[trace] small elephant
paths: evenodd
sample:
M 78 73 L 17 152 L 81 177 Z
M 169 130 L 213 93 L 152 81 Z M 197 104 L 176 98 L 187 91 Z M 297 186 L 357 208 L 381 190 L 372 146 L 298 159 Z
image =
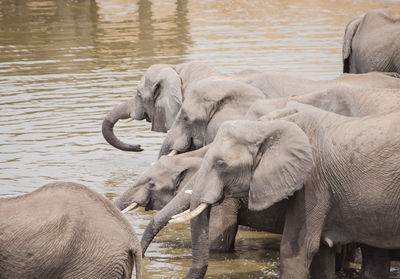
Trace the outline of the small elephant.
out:
M 220 128 L 214 141 L 210 146 L 196 175 L 190 207 L 192 211 L 186 215 L 179 215 L 176 219 L 185 220 L 199 216 L 193 220 L 191 231 L 195 242 L 205 237 L 203 228 L 208 226 L 208 207 L 224 197 L 249 197 L 248 205 L 250 210 L 263 210 L 284 199 L 289 199 L 286 214 L 280 253 L 281 278 L 307 278 L 312 259 L 320 246 L 320 240 L 331 248 L 335 245 L 356 242 L 384 249 L 400 249 L 399 217 L 400 155 L 399 151 L 400 143 L 399 112 L 362 118 L 351 118 L 324 111 L 317 108 L 292 102 L 288 108 L 281 110 L 281 115 L 287 116 L 278 120 L 270 120 L 280 115 L 276 113 L 258 121 L 239 120 L 226 122 Z M 335 256 L 332 250 L 326 249 L 319 257 L 331 259 Z
M 131 279 L 134 265 L 136 269 L 136 278 L 142 278 L 142 257 L 140 243 L 132 227 L 117 208 L 108 199 L 80 184 L 64 182 L 58 182 L 45 185 L 32 193 L 12 198 L 0 198 L 0 278 L 78 278 Z
M 347 24 L 344 36 L 343 47 L 343 73 L 364 73 L 373 71 L 388 72 L 395 72 L 400 74 L 400 56 L 398 51 L 400 48 L 400 42 L 398 38 L 400 37 L 400 18 L 394 19 L 390 15 L 385 9 L 370 10 L 366 14 L 354 18 Z
M 243 119 L 250 106 L 262 100 L 302 95 L 317 91 L 321 92 L 342 85 L 365 88 L 400 88 L 400 80 L 382 73 L 354 74 L 344 74 L 333 80 L 321 81 L 315 81 L 288 75 L 260 73 L 246 80 L 248 86 L 239 81 L 221 80 L 203 80 L 194 84 L 187 89 L 185 99 L 173 125 L 164 140 L 158 157 L 171 153 L 181 153 L 201 147 L 211 142 L 215 136 L 220 125 L 227 120 Z

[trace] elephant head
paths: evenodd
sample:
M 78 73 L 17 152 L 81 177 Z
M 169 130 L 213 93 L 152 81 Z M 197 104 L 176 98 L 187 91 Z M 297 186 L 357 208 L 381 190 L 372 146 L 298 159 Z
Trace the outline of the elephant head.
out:
M 251 105 L 258 100 L 265 99 L 265 95 L 257 88 L 241 82 L 227 79 L 215 80 L 206 79 L 198 82 L 189 87 L 185 94 L 185 99 L 174 123 L 167 135 L 160 150 L 159 156 L 167 154 L 171 152 L 180 153 L 197 149 L 211 142 L 214 138 L 219 127 L 224 121 L 238 119 L 242 118 Z
M 253 121 L 240 120 L 223 123 L 214 141 L 210 146 L 195 179 L 191 203 L 191 208 L 197 207 L 189 214 L 177 217 L 177 221 L 186 220 L 196 216 L 209 205 L 215 204 L 224 197 L 248 197 L 248 203 L 249 209 L 259 211 L 267 208 L 281 200 L 292 195 L 301 188 L 308 177 L 313 165 L 312 149 L 307 136 L 296 124 L 284 120 L 262 121 Z
M 115 202 L 116 206 L 125 213 L 137 206 L 142 206 L 146 208 L 146 210 L 160 210 L 180 191 L 182 186 L 190 179 L 200 166 L 202 158 L 208 147 L 204 147 L 204 148 L 191 152 L 186 153 L 171 157 L 172 156 L 163 156 L 156 162 L 136 181 L 135 185 L 126 190 Z
M 104 137 L 108 143 L 117 148 L 126 151 L 141 151 L 140 146 L 136 145 L 132 145 L 124 143 L 117 138 L 113 132 L 113 128 L 117 121 L 121 119 L 138 120 L 146 119 L 147 121 L 152 123 L 152 131 L 165 132 L 170 128 L 180 108 L 182 101 L 181 79 L 175 68 L 169 65 L 159 64 L 155 64 L 148 68 L 138 85 L 137 92 L 134 97 L 110 111 L 105 118 L 102 125 L 102 132 Z

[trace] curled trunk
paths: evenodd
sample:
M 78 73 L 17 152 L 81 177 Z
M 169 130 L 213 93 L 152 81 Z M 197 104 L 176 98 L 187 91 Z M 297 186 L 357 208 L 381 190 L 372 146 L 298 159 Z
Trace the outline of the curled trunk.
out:
M 137 152 L 142 151 L 140 145 L 133 145 L 125 143 L 118 139 L 115 135 L 113 129 L 114 126 L 118 120 L 131 118 L 133 107 L 134 100 L 133 98 L 128 101 L 116 107 L 109 112 L 103 121 L 102 126 L 102 132 L 103 136 L 108 143 L 118 149 L 126 151 L 132 151 Z

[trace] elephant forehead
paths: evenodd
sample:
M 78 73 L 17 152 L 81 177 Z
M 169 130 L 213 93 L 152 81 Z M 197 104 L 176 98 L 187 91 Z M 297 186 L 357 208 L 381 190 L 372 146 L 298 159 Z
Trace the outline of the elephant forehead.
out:
M 215 139 L 215 144 L 212 145 L 208 153 L 209 157 L 209 161 L 218 159 L 222 159 L 232 164 L 239 163 L 243 163 L 247 161 L 252 161 L 252 158 L 250 148 L 253 146 L 246 143 L 238 142 L 237 140 L 227 137 L 220 137 L 219 139 Z
M 217 135 L 218 139 L 222 141 L 226 141 L 230 139 L 234 139 L 237 143 L 247 144 L 254 141 L 254 136 L 260 128 L 261 123 L 256 121 L 240 120 L 236 120 L 232 121 L 227 121 L 222 124 L 219 130 Z

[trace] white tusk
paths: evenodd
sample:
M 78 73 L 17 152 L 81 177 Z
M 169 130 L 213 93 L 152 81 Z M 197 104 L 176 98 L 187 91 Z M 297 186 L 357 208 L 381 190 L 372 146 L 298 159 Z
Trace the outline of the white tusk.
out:
M 128 123 L 134 120 L 133 118 L 127 118 L 125 119 L 120 119 L 119 121 L 124 123 Z
M 181 216 L 172 219 L 168 222 L 171 223 L 179 223 L 184 222 L 190 220 L 194 218 L 203 212 L 209 205 L 206 203 L 201 203 L 197 208 L 190 212 L 184 215 L 177 214 Z
M 121 213 L 125 214 L 126 213 L 138 207 L 138 204 L 135 202 L 133 203 L 121 211 Z
M 187 194 L 190 194 L 190 196 L 193 192 L 193 190 L 185 190 L 186 195 Z
M 177 154 L 178 152 L 176 150 L 172 150 L 167 156 L 173 156 Z
M 181 216 L 188 214 L 190 211 L 190 209 L 186 210 L 182 212 L 172 216 L 172 219 L 174 219 Z

